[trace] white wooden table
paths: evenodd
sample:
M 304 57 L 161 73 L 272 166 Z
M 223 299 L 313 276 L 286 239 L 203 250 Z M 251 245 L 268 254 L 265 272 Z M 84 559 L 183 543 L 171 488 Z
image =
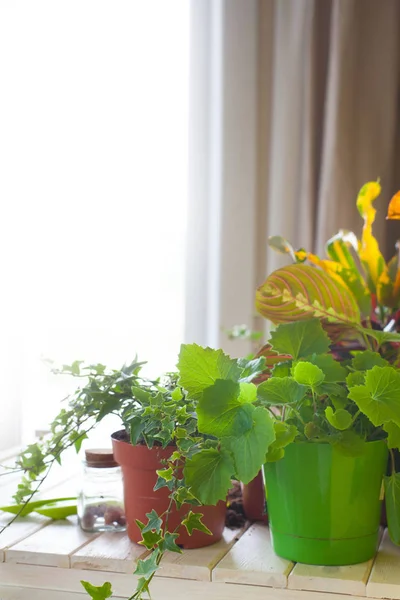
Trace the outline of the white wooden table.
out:
M 152 585 L 152 600 L 347 600 L 352 597 L 387 598 L 400 600 L 400 549 L 390 542 L 387 532 L 383 534 L 379 550 L 375 558 L 367 563 L 345 567 L 320 567 L 297 564 L 276 557 L 272 550 L 268 528 L 260 524 L 255 524 L 238 531 L 225 530 L 223 540 L 212 546 L 196 550 L 187 550 L 180 554 L 170 553 L 164 559 L 160 570 Z M 147 554 L 145 548 L 130 542 L 125 533 L 88 534 L 80 530 L 74 517 L 61 521 L 52 521 L 44 517 L 30 515 L 17 521 L 0 536 L 0 600 L 85 600 L 84 591 L 80 584 L 81 578 L 99 586 L 106 581 L 112 582 L 115 598 L 129 598 L 135 589 L 136 577 L 132 575 L 137 560 Z M 64 468 L 48 483 L 47 497 L 57 497 L 71 491 L 71 483 Z M 7 488 L 0 480 L 0 502 L 7 494 Z M 11 516 L 0 512 L 0 525 Z M 16 488 L 14 481 L 6 485 Z

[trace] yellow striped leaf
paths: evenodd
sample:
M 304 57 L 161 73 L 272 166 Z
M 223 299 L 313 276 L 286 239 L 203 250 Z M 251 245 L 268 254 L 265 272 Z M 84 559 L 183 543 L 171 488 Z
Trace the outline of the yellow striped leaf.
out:
M 379 278 L 384 270 L 385 266 L 385 262 L 376 239 L 372 234 L 372 226 L 375 220 L 376 210 L 373 206 L 374 200 L 379 196 L 381 189 L 379 182 L 369 182 L 362 187 L 357 198 L 357 207 L 364 220 L 364 224 L 361 242 L 359 244 L 359 256 L 367 274 L 368 285 L 371 292 L 375 294 Z
M 345 287 L 321 270 L 304 264 L 294 264 L 277 270 L 270 275 L 264 283 L 256 291 L 256 307 L 259 313 L 276 324 L 317 317 L 327 322 L 334 323 L 351 324 L 360 322 L 360 313 L 358 305 L 353 296 Z

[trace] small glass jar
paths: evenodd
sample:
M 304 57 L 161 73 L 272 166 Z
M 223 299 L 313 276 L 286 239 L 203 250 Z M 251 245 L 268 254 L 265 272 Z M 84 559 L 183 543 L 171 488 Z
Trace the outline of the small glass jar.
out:
M 123 489 L 121 469 L 114 459 L 112 450 L 95 449 L 97 450 L 85 450 L 85 459 L 83 463 L 83 473 L 81 489 L 78 499 L 78 520 L 82 529 L 89 532 L 106 531 L 125 531 L 126 525 L 123 498 Z

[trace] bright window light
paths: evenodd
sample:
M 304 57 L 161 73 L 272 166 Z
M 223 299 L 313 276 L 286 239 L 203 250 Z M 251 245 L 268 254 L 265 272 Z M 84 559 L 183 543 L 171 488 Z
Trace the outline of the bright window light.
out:
M 117 368 L 135 356 L 149 361 L 148 372 L 155 374 L 173 368 L 183 335 L 184 301 L 184 248 L 187 194 L 187 147 L 189 36 L 189 0 L 67 0 L 2 0 L 0 6 L 0 103 L 1 300 L 0 385 L 3 422 L 0 427 L 7 441 L 16 437 L 22 419 L 24 439 L 55 415 L 65 390 L 65 381 L 50 375 L 40 357 L 48 357 L 61 364 L 78 359 L 98 361 Z

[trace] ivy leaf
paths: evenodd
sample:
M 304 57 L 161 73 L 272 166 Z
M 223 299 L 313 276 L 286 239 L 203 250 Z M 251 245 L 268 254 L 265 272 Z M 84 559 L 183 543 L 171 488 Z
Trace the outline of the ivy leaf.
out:
M 393 422 L 388 422 L 383 425 L 383 429 L 388 433 L 387 441 L 389 449 L 396 448 L 400 450 L 400 427 Z
M 190 535 L 192 535 L 193 531 L 198 530 L 210 535 L 211 535 L 211 532 L 202 521 L 203 514 L 190 511 L 186 517 L 182 522 L 182 525 L 184 525 Z
M 386 361 L 379 353 L 369 350 L 357 353 L 355 357 L 353 358 L 352 363 L 353 368 L 357 371 L 364 371 L 369 370 L 376 366 L 384 367 L 389 365 L 388 361 Z
M 352 422 L 352 415 L 347 411 L 341 408 L 339 408 L 335 413 L 330 405 L 325 410 L 325 415 L 329 423 L 335 428 L 342 431 L 347 429 L 351 426 Z
M 241 481 L 246 484 L 250 481 L 255 478 L 263 463 L 269 446 L 275 439 L 275 433 L 273 420 L 265 408 L 259 407 L 253 411 L 253 427 L 238 437 L 230 437 L 222 439 L 222 447 L 231 452 L 233 456 L 235 465 L 235 476 Z
M 305 386 L 299 384 L 291 377 L 283 377 L 281 378 L 271 378 L 260 384 L 257 389 L 258 398 L 263 402 L 270 405 L 276 405 L 290 403 L 296 404 L 304 397 L 306 390 Z
M 88 438 L 86 432 L 74 431 L 70 434 L 69 438 L 70 440 L 74 445 L 76 452 L 79 453 L 82 445 L 83 441 Z
M 145 559 L 139 559 L 137 565 L 135 572 L 134 570 L 134 575 L 139 575 L 137 576 L 142 577 L 147 580 L 157 571 L 158 567 L 158 562 L 157 562 L 159 554 L 159 549 L 153 551 L 149 557 Z
M 303 385 L 308 386 L 314 389 L 324 381 L 325 377 L 324 373 L 320 368 L 313 364 L 309 362 L 300 362 L 295 365 L 293 372 L 293 376 L 296 382 Z
M 329 351 L 330 341 L 319 320 L 320 319 L 313 319 L 294 321 L 296 322 L 279 325 L 275 331 L 271 333 L 270 342 L 274 350 L 284 354 L 289 354 L 295 359 L 304 358 L 312 354 L 324 354 Z
M 218 437 L 241 435 L 251 428 L 252 424 L 252 414 L 254 407 L 248 403 L 247 399 L 240 396 L 240 385 L 230 380 L 217 380 L 213 385 L 205 389 L 197 407 L 198 423 L 198 428 L 200 432 Z M 252 384 L 241 384 L 244 385 L 250 385 L 256 387 Z
M 231 484 L 231 477 L 234 471 L 234 464 L 231 455 L 227 452 L 211 448 L 202 450 L 186 461 L 184 468 L 185 481 L 193 495 L 197 498 L 205 505 L 214 505 L 220 500 L 225 500 L 227 492 Z
M 86 591 L 93 600 L 106 600 L 112 596 L 112 588 L 111 583 L 107 582 L 102 585 L 98 587 L 93 585 L 86 581 L 81 580 L 80 582 Z
M 179 536 L 179 534 L 175 533 L 171 533 L 167 531 L 164 536 L 164 538 L 160 544 L 159 545 L 160 551 L 163 552 L 169 551 L 178 553 L 182 553 L 182 549 L 176 544 L 176 540 Z
M 130 437 L 131 443 L 134 447 L 137 444 L 142 434 L 146 424 L 142 417 L 134 416 L 133 418 L 129 419 L 128 424 L 129 422 Z
M 391 539 L 394 544 L 400 545 L 400 473 L 393 473 L 390 477 L 385 475 L 384 479 L 385 495 L 386 510 L 389 534 Z
M 146 517 L 148 518 L 148 522 L 144 527 L 142 530 L 142 535 L 147 532 L 149 531 L 153 531 L 160 532 L 162 527 L 162 521 L 155 510 L 153 508 L 150 513 L 146 513 Z
M 178 366 L 180 376 L 179 383 L 188 393 L 191 398 L 198 399 L 201 397 L 204 390 L 215 383 L 217 379 L 225 379 L 237 382 L 241 376 L 242 370 L 236 360 L 232 359 L 221 350 L 216 350 L 209 348 L 203 348 L 195 344 L 187 344 L 181 346 L 179 357 Z
M 169 468 L 161 470 L 157 470 L 156 472 L 158 476 L 169 482 L 170 481 L 173 479 L 174 472 L 172 468 L 170 466 Z
M 344 382 L 347 374 L 347 370 L 337 361 L 333 357 L 331 354 L 324 354 L 318 355 L 314 354 L 306 359 L 321 369 L 324 374 L 325 378 L 325 382 L 331 383 L 336 382 Z
M 346 430 L 334 437 L 328 438 L 328 439 L 337 450 L 342 454 L 346 456 L 358 456 L 362 454 L 364 450 L 365 442 L 358 434 L 351 430 Z
M 155 546 L 163 539 L 162 536 L 160 532 L 150 531 L 143 533 L 143 530 L 142 533 L 142 540 L 138 543 L 144 545 L 147 549 L 151 550 Z
M 183 394 L 180 387 L 178 385 L 171 393 L 171 398 L 176 401 L 178 401 L 182 399 L 183 398 Z
M 360 371 L 350 373 L 346 378 L 346 382 L 349 389 L 350 388 L 363 385 L 365 382 L 365 373 Z
M 260 355 L 260 357 L 250 360 L 243 358 L 238 359 L 237 363 L 242 370 L 240 377 L 240 381 L 249 383 L 257 377 L 262 374 L 266 367 L 266 362 L 264 357 Z
M 366 415 L 373 425 L 379 426 L 386 422 L 391 421 L 400 426 L 400 372 L 390 367 L 382 367 L 376 366 L 366 372 L 365 379 L 365 384 L 352 387 L 349 392 L 349 398 L 355 402 L 360 410 Z

